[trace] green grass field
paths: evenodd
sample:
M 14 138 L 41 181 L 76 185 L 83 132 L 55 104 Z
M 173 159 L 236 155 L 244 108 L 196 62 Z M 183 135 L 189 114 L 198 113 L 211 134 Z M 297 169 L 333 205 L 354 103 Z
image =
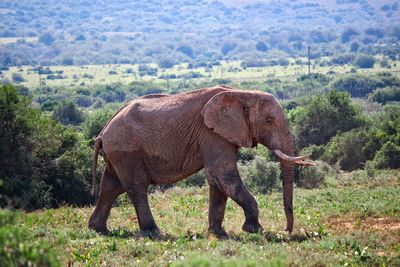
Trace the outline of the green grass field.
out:
M 278 66 L 258 67 L 243 69 L 240 65 L 240 61 L 226 62 L 222 62 L 221 66 L 215 66 L 211 69 L 207 70 L 203 68 L 188 69 L 186 64 L 177 65 L 170 69 L 159 69 L 157 76 L 147 76 L 139 77 L 137 64 L 92 65 L 76 66 L 50 66 L 51 71 L 63 71 L 62 75 L 65 79 L 58 79 L 52 80 L 46 79 L 47 75 L 43 74 L 41 77 L 45 84 L 51 86 L 55 86 L 72 87 L 82 85 L 108 84 L 118 82 L 125 84 L 139 80 L 159 82 L 167 82 L 160 76 L 189 74 L 191 72 L 199 73 L 204 77 L 200 78 L 190 79 L 193 81 L 210 81 L 221 78 L 233 80 L 233 82 L 250 81 L 264 81 L 271 78 L 288 79 L 295 79 L 309 71 L 307 65 L 302 65 L 296 64 L 294 59 L 289 59 L 290 65 L 286 66 Z M 21 83 L 29 88 L 33 88 L 39 86 L 39 76 L 37 71 L 33 71 L 33 66 L 24 66 L 20 67 L 11 67 L 9 71 L 4 72 L 3 77 L 12 81 L 12 74 L 16 73 L 21 74 L 25 81 Z M 330 74 L 340 74 L 350 72 L 353 67 L 352 65 L 336 66 L 320 66 L 313 63 L 311 71 L 315 73 Z M 376 73 L 384 71 L 388 71 L 397 76 L 400 76 L 400 61 L 391 61 L 391 68 L 381 67 L 377 62 L 372 69 L 357 69 L 357 73 Z M 179 79 L 170 79 L 170 82 L 178 81 L 182 81 L 183 77 Z M 148 64 L 152 67 L 158 67 L 154 64 Z M 306 61 L 305 57 L 297 60 Z M 117 73 L 110 75 L 110 71 Z M 126 71 L 130 69 L 132 73 Z
M 150 195 L 150 202 L 156 221 L 164 233 L 162 239 L 154 240 L 141 237 L 138 232 L 137 220 L 134 209 L 123 195 L 119 200 L 119 205 L 113 209 L 108 223 L 113 236 L 101 236 L 87 228 L 87 222 L 93 207 L 79 208 L 65 207 L 28 213 L 5 210 L 0 210 L 0 266 L 8 266 L 11 261 L 16 266 L 30 266 L 34 264 L 41 266 L 132 266 L 136 265 L 165 266 L 336 266 L 400 266 L 400 171 L 383 171 L 370 178 L 364 171 L 340 174 L 336 179 L 329 182 L 330 186 L 322 189 L 307 190 L 296 188 L 294 202 L 296 220 L 294 232 L 290 235 L 282 231 L 285 225 L 281 192 L 274 192 L 270 195 L 256 195 L 260 210 L 260 220 L 265 229 L 265 234 L 250 234 L 240 231 L 244 218 L 240 208 L 230 200 L 227 205 L 224 225 L 231 237 L 227 240 L 219 240 L 207 234 L 208 188 L 173 188 L 163 193 L 157 192 Z

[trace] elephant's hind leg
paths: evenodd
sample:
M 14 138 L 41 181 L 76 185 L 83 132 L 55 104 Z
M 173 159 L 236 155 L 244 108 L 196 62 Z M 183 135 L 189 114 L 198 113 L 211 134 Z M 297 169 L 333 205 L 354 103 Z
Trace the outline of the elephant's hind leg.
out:
M 222 224 L 224 218 L 224 214 L 227 200 L 227 195 L 224 193 L 215 185 L 210 184 L 210 191 L 209 196 L 210 194 L 209 207 L 209 227 L 208 231 L 213 234 L 220 238 L 225 238 L 228 236 L 225 230 L 223 229 Z
M 138 219 L 140 231 L 142 235 L 150 237 L 157 237 L 160 235 L 160 231 L 158 227 L 155 222 L 154 218 L 151 212 L 148 201 L 148 195 L 147 193 L 148 185 L 142 185 L 144 186 L 137 185 L 133 186 L 131 185 L 126 188 L 127 193 L 133 204 L 135 208 Z
M 100 233 L 104 234 L 108 233 L 107 225 L 107 221 L 110 211 L 115 200 L 118 196 L 124 192 L 123 188 L 118 178 L 110 173 L 106 168 L 103 174 L 101 183 L 100 188 L 100 192 L 99 197 L 97 201 L 96 206 L 89 220 L 89 228 L 90 228 Z
M 124 189 L 127 193 L 135 208 L 139 224 L 139 227 L 142 235 L 153 237 L 159 237 L 160 231 L 156 224 L 150 209 L 148 199 L 148 189 L 151 180 L 150 175 L 142 159 L 140 154 L 132 153 L 116 153 L 112 156 L 115 160 L 115 168 L 118 176 Z

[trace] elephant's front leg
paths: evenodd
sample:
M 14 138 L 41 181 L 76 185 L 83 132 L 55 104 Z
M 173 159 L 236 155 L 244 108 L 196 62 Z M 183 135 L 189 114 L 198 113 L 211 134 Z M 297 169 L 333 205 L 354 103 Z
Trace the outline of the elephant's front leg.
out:
M 224 155 L 210 157 L 214 160 L 205 162 L 205 169 L 208 176 L 209 176 L 210 186 L 214 183 L 221 191 L 223 193 L 235 201 L 243 209 L 245 216 L 245 222 L 242 228 L 245 231 L 253 233 L 262 232 L 263 229 L 259 222 L 258 218 L 259 214 L 258 205 L 254 197 L 250 193 L 243 183 L 238 171 L 236 163 L 236 154 L 228 155 L 226 150 Z
M 220 238 L 225 238 L 228 236 L 225 230 L 223 229 L 222 224 L 224 217 L 225 208 L 227 200 L 227 195 L 220 190 L 217 186 L 209 182 L 210 186 L 210 192 L 209 197 L 210 195 L 209 206 L 209 227 L 208 231 L 213 234 Z

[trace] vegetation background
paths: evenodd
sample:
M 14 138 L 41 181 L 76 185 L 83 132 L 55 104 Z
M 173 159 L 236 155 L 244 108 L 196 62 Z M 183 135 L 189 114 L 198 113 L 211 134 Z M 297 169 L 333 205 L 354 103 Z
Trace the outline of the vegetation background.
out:
M 112 265 L 167 265 L 220 266 L 353 265 L 399 266 L 400 262 L 400 104 L 400 1 L 346 0 L 310 1 L 230 1 L 88 1 L 82 0 L 49 2 L 24 0 L 0 2 L 0 236 L 0 266 Z M 110 218 L 111 236 L 99 236 L 85 226 L 95 200 L 90 195 L 93 140 L 111 116 L 124 102 L 147 94 L 160 93 L 174 94 L 219 84 L 226 84 L 244 90 L 261 90 L 272 94 L 279 99 L 286 111 L 299 154 L 311 153 L 318 166 L 296 169 L 295 209 L 296 227 L 292 236 L 282 232 L 284 221 L 279 164 L 264 146 L 240 150 L 237 158 L 239 170 L 246 185 L 256 195 L 261 211 L 261 221 L 266 230 L 264 234 L 248 234 L 240 232 L 243 216 L 237 204 L 228 202 L 224 225 L 232 238 L 218 241 L 206 233 L 208 188 L 202 171 L 175 185 L 152 186 L 150 201 L 156 218 L 165 234 L 161 240 L 150 240 L 139 236 L 134 209 L 124 194 L 118 200 Z

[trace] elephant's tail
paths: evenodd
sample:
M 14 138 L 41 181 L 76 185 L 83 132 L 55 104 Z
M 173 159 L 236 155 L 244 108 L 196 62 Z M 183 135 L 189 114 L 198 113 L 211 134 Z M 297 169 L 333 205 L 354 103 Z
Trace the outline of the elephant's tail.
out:
M 92 190 L 91 192 L 92 196 L 97 196 L 97 187 L 96 182 L 97 170 L 97 166 L 98 156 L 99 152 L 102 147 L 102 142 L 100 137 L 97 137 L 95 143 L 95 147 L 93 155 L 92 175 Z

